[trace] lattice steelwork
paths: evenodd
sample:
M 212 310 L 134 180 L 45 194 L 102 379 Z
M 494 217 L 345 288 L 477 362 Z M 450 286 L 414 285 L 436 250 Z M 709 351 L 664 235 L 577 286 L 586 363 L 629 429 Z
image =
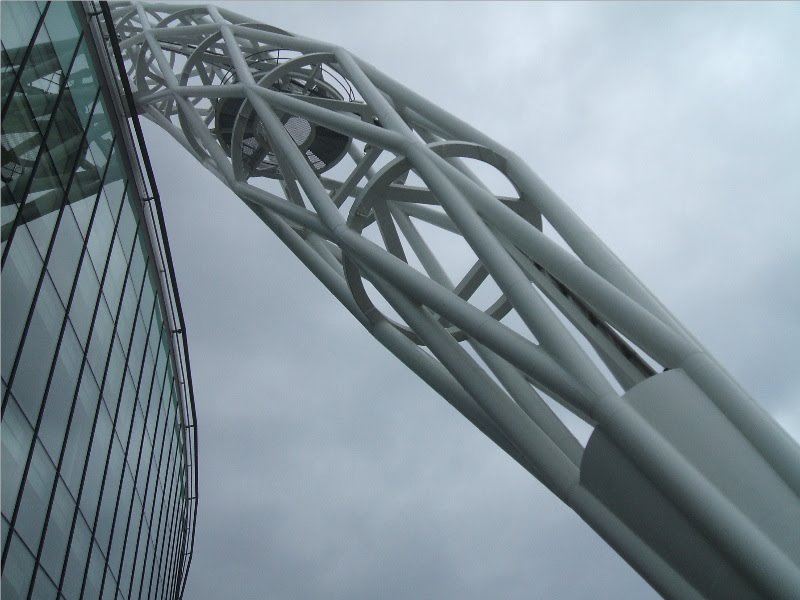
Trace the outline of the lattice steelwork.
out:
M 243 200 L 382 344 L 440 393 L 451 404 L 583 518 L 662 594 L 672 597 L 796 597 L 800 586 L 800 453 L 797 446 L 563 202 L 513 153 L 338 46 L 300 37 L 214 6 L 113 5 L 118 46 L 141 113 L 164 129 Z M 567 426 L 572 417 L 555 402 L 595 429 L 585 448 Z

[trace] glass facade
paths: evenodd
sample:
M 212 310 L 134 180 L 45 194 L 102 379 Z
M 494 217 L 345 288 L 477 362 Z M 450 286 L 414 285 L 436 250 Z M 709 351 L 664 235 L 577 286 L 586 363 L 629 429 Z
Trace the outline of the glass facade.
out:
M 154 205 L 158 195 L 142 175 L 135 143 L 121 112 L 124 101 L 116 83 L 109 84 L 114 62 L 103 50 L 97 13 L 88 15 L 79 3 L 2 2 L 2 371 L 2 598 L 8 600 L 19 598 L 180 598 L 191 552 L 196 501 L 195 433 L 181 320 L 176 314 L 168 260 L 164 258 L 163 228 Z

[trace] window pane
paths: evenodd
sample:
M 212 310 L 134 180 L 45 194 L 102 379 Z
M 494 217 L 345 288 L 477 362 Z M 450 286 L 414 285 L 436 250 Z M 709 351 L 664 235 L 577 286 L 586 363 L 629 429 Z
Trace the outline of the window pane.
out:
M 134 285 L 129 276 L 126 280 L 124 292 L 124 299 L 120 310 L 117 327 L 120 340 L 127 346 L 130 342 L 130 338 L 134 324 L 134 320 L 137 315 L 137 299 Z
M 50 5 L 45 18 L 45 25 L 54 50 L 62 67 L 66 72 L 68 68 L 80 35 L 80 31 L 72 12 L 72 7 L 67 3 L 56 2 Z
M 54 355 L 56 343 L 63 317 L 63 307 L 49 278 L 45 277 L 36 305 L 31 323 L 26 335 L 13 386 L 14 393 L 20 405 L 31 422 L 36 422 L 45 387 Z
M 111 545 L 109 555 L 109 565 L 116 578 L 119 574 L 119 570 L 122 557 L 122 548 L 125 541 L 125 530 L 128 523 L 128 518 L 133 497 L 133 483 L 130 473 L 126 468 L 124 475 L 122 486 L 119 496 L 119 501 L 118 510 L 114 526 L 114 534 Z
M 62 567 L 67 550 L 68 536 L 75 510 L 75 503 L 63 482 L 59 481 L 57 487 L 52 507 L 45 540 L 42 551 L 41 562 L 52 578 L 57 581 L 60 577 Z
M 83 126 L 79 119 L 73 99 L 69 93 L 63 93 L 56 110 L 45 141 L 46 147 L 56 166 L 62 185 L 66 188 L 72 170 L 75 165 L 83 137 Z M 83 146 L 83 154 L 89 146 Z
M 20 599 L 26 599 L 34 566 L 34 558 L 17 535 L 13 535 L 6 563 L 3 570 L 2 583 L 2 596 L 3 600 Z
M 8 57 L 12 64 L 19 65 L 30 41 L 40 17 L 40 12 L 36 4 L 27 2 L 23 3 L 5 2 L 0 5 L 1 16 L 0 28 L 3 45 L 8 53 Z
M 129 590 L 131 577 L 133 573 L 134 561 L 136 550 L 136 534 L 139 528 L 141 517 L 141 502 L 134 495 L 130 521 L 127 526 L 128 532 L 128 539 L 123 560 L 123 564 L 119 580 L 123 593 L 127 594 Z
M 123 202 L 121 214 L 118 227 L 117 235 L 119 236 L 122 247 L 125 253 L 126 257 L 130 256 L 138 223 L 138 216 L 132 205 L 135 200 L 131 194 L 127 193 Z
M 36 244 L 42 256 L 46 256 L 47 251 L 59 213 L 58 209 L 63 201 L 64 197 L 63 189 L 48 154 L 45 151 L 40 159 L 33 177 L 23 210 L 22 222 L 26 223 Z
M 61 470 L 61 474 L 73 494 L 77 496 L 84 465 L 87 458 L 92 425 L 99 398 L 99 390 L 91 372 L 85 369 L 82 377 L 68 438 Z
M 89 55 L 85 40 L 82 40 L 79 45 L 78 53 L 73 63 L 72 69 L 68 78 L 68 85 L 81 125 L 85 127 L 89 121 L 92 107 L 99 88 L 94 70 L 89 60 Z
M 116 314 L 118 309 L 125 279 L 126 269 L 126 260 L 118 239 L 119 238 L 115 238 L 112 244 L 111 253 L 103 292 L 110 309 Z
M 86 255 L 81 265 L 75 292 L 70 310 L 70 319 L 81 346 L 85 348 L 88 343 L 88 334 L 92 316 L 99 295 L 99 282 L 93 267 Z
M 72 404 L 81 362 L 82 354 L 76 338 L 71 328 L 67 327 L 64 334 L 55 367 L 51 384 L 47 396 L 43 415 L 39 431 L 39 437 L 55 463 L 60 454 Z
M 26 187 L 32 173 L 35 161 L 42 144 L 42 138 L 39 127 L 30 105 L 23 92 L 18 91 L 13 96 L 12 103 L 2 124 L 2 143 L 3 153 L 2 164 L 3 186 L 3 197 L 12 196 L 19 204 L 25 194 Z M 10 231 L 10 227 L 16 215 L 16 205 L 8 205 L 4 202 L 2 218 L 3 230 L 3 239 L 6 239 Z
M 39 543 L 55 475 L 55 469 L 41 444 L 37 442 L 25 483 L 22 497 L 15 527 L 27 544 L 33 548 L 37 548 Z
M 93 372 L 98 379 L 102 379 L 113 336 L 113 322 L 111 315 L 105 302 L 101 300 L 97 312 L 89 346 L 87 356 L 88 354 L 89 364 Z
M 10 518 L 15 505 L 20 486 L 22 475 L 33 435 L 32 428 L 17 405 L 16 401 L 12 399 L 8 403 L 2 421 L 2 433 L 0 437 L 2 444 L 2 463 L 0 467 L 2 471 L 2 512 Z
M 105 560 L 97 544 L 92 545 L 91 557 L 89 565 L 88 574 L 86 581 L 86 585 L 84 593 L 84 597 L 89 598 L 97 598 L 99 595 Z
M 118 338 L 114 338 L 115 342 L 112 351 L 108 367 L 105 385 L 103 389 L 103 397 L 111 414 L 115 412 L 121 390 L 122 382 L 125 370 L 125 356 Z
M 90 546 L 90 531 L 84 519 L 79 515 L 77 519 L 71 543 L 70 544 L 68 561 L 62 591 L 67 599 L 72 600 L 78 600 L 83 579 L 84 569 L 89 554 Z
M 98 99 L 96 104 L 90 126 L 87 132 L 87 139 L 93 162 L 97 168 L 99 173 L 103 173 L 108 158 L 112 151 L 113 135 L 108 115 L 102 95 Z M 113 180 L 116 175 L 112 174 L 112 178 L 109 181 Z
M 54 48 L 46 27 L 42 27 L 32 47 L 30 56 L 20 76 L 21 89 L 27 96 L 37 118 L 40 129 L 43 133 L 53 113 L 59 90 L 64 81 L 64 71 L 60 61 L 58 52 L 61 48 Z
M 7 381 L 17 352 L 25 322 L 29 312 L 33 296 L 42 267 L 42 261 L 26 228 L 22 227 L 18 232 L 10 249 L 2 274 L 2 300 L 0 307 L 2 318 L 2 376 Z
M 98 512 L 98 517 L 95 532 L 95 538 L 104 551 L 108 548 L 115 507 L 117 500 L 117 493 L 123 466 L 123 451 L 118 440 L 114 439 L 111 451 L 102 498 Z
M 40 568 L 37 573 L 31 597 L 37 600 L 57 600 L 57 589 L 46 573 Z
M 88 522 L 93 522 L 99 498 L 101 484 L 106 461 L 108 448 L 111 440 L 112 432 L 112 421 L 106 410 L 101 406 L 100 408 L 87 466 L 83 492 L 80 501 L 80 508 Z
M 69 204 L 82 235 L 85 239 L 89 230 L 89 226 L 97 199 L 98 192 L 100 188 L 100 175 L 93 166 L 87 167 L 87 163 L 83 162 L 74 177 L 69 190 Z
M 65 214 L 61 220 L 51 254 L 48 263 L 48 270 L 59 294 L 65 304 L 70 293 L 83 246 L 83 239 L 75 221 L 70 214 Z

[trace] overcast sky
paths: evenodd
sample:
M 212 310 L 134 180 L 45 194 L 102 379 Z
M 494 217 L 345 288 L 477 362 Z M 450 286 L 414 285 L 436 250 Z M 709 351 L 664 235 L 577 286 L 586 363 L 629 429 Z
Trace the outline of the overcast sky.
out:
M 194 561 L 186 594 L 187 599 L 420 598 L 656 598 L 651 589 L 578 518 L 379 345 L 236 198 L 151 125 L 145 129 L 164 207 L 188 329 L 199 423 L 200 503 Z M 800 4 L 738 3 L 281 3 L 226 3 L 231 9 L 296 33 L 340 44 L 524 157 L 741 382 L 796 438 L 800 438 L 800 370 L 796 350 L 800 334 L 800 176 L 797 169 L 800 152 Z

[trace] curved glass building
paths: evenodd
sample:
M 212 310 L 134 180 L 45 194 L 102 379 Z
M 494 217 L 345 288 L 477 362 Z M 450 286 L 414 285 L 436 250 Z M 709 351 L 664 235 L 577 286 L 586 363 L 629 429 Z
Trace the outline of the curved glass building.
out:
M 103 40 L 106 24 L 98 5 L 86 3 L 2 2 L 2 24 L 2 598 L 180 598 L 191 556 L 196 508 L 196 431 L 184 331 L 158 201 L 141 139 L 128 129 L 128 106 L 115 61 Z

